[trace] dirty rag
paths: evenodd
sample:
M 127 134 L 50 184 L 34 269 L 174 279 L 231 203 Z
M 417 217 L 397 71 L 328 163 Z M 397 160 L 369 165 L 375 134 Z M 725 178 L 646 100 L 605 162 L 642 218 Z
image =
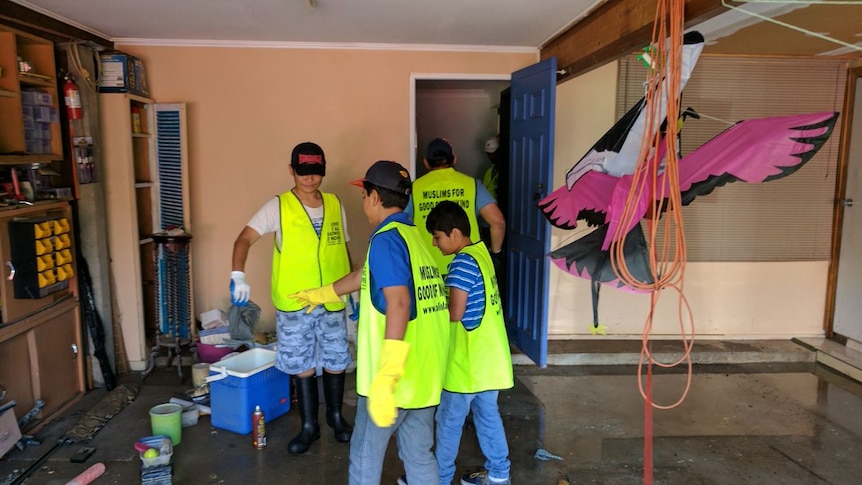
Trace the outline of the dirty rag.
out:
M 250 347 L 254 347 L 254 329 L 259 319 L 261 309 L 254 301 L 249 301 L 243 306 L 232 305 L 228 314 L 228 325 L 230 337 L 230 341 L 225 341 L 224 344 L 238 345 L 245 344 Z

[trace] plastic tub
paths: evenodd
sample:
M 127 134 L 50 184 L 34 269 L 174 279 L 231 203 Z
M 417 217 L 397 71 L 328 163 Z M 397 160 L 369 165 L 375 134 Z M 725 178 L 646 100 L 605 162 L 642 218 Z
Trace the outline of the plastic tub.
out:
M 149 467 L 168 464 L 171 460 L 172 456 L 172 443 L 170 438 L 165 435 L 158 435 L 139 439 L 138 442 L 155 449 L 159 451 L 159 456 L 148 458 L 144 457 L 144 452 L 139 452 L 139 454 L 143 467 Z
M 188 409 L 183 411 L 181 418 L 181 423 L 184 428 L 196 425 L 198 423 L 200 411 L 196 406 L 192 406 L 192 407 Z
M 235 348 L 228 346 L 220 346 L 207 344 L 197 341 L 195 345 L 197 349 L 198 357 L 201 362 L 211 364 L 217 362 L 230 353 L 234 352 Z

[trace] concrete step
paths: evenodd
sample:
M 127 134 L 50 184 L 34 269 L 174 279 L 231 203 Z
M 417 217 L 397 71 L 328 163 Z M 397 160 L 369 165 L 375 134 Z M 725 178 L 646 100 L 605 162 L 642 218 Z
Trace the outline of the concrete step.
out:
M 816 361 L 816 352 L 811 348 L 790 340 L 695 340 L 691 353 L 692 363 L 697 364 L 754 364 L 777 363 L 807 363 Z M 637 365 L 640 360 L 642 342 L 637 340 L 580 339 L 582 340 L 549 340 L 548 345 L 548 365 Z M 684 352 L 683 343 L 679 340 L 650 340 L 652 352 L 657 360 L 664 363 L 672 363 L 681 358 Z M 512 359 L 514 365 L 535 365 L 528 357 L 512 347 Z
M 862 352 L 851 349 L 837 342 L 824 338 L 795 338 L 794 341 L 815 353 L 817 362 L 822 364 L 857 381 L 862 382 Z

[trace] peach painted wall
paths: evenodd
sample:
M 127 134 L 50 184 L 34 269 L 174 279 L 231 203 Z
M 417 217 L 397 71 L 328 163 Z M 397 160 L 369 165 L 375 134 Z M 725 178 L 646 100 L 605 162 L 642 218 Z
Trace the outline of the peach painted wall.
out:
M 697 338 L 790 338 L 796 336 L 821 336 L 826 296 L 827 261 L 802 262 L 718 263 L 699 262 L 686 264 L 684 294 L 691 308 Z M 564 185 L 566 172 L 615 121 L 617 65 L 612 63 L 557 86 L 554 188 Z M 589 331 L 593 319 L 589 281 L 565 273 L 552 264 L 550 279 L 549 335 L 553 338 L 641 338 L 650 303 L 648 294 L 633 294 L 606 287 L 600 292 L 599 322 L 608 327 L 607 337 L 591 337 Z M 671 289 L 662 292 L 653 323 L 654 336 L 679 337 L 678 296 Z M 562 246 L 584 234 L 587 229 L 580 227 L 572 231 L 552 229 L 551 249 Z M 690 321 L 686 318 L 686 328 L 690 329 Z
M 168 47 L 121 45 L 117 48 L 144 59 L 154 100 L 165 102 L 185 101 L 188 105 L 195 302 L 197 311 L 229 307 L 228 281 L 233 240 L 264 200 L 294 185 L 287 169 L 290 150 L 299 141 L 312 140 L 323 145 L 330 168 L 322 188 L 340 195 L 347 206 L 351 242 L 350 249 L 356 265 L 362 260 L 371 228 L 362 214 L 358 191 L 347 183 L 361 176 L 369 164 L 378 159 L 393 159 L 408 165 L 410 157 L 410 73 L 507 74 L 536 61 L 534 54 L 246 48 Z M 826 261 L 792 263 L 701 263 L 688 265 L 686 291 L 700 338 L 786 338 L 804 335 L 822 335 L 822 317 L 825 300 Z M 565 172 L 615 120 L 616 64 L 610 64 L 558 86 L 557 100 L 554 187 L 563 184 Z M 569 276 L 552 266 L 550 284 L 549 333 L 552 338 L 585 338 L 592 318 L 588 282 Z M 647 297 L 606 289 L 601 294 L 600 316 L 609 329 L 608 338 L 639 338 L 649 304 Z M 262 306 L 262 328 L 272 329 L 274 314 L 268 294 L 272 237 L 267 235 L 253 247 L 246 269 L 252 288 L 252 299 Z M 670 336 L 678 334 L 674 296 L 667 294 L 658 310 L 655 333 Z M 552 249 L 573 237 L 573 232 L 553 230 Z
M 269 198 L 294 186 L 288 170 L 290 151 L 296 143 L 309 140 L 319 143 L 327 154 L 328 170 L 321 189 L 338 194 L 346 205 L 354 264 L 361 264 L 371 228 L 363 215 L 358 190 L 347 183 L 362 176 L 369 165 L 380 158 L 410 164 L 410 73 L 485 74 L 507 74 L 538 61 L 535 53 L 492 53 L 203 47 L 175 47 L 132 45 L 116 45 L 118 49 L 143 59 L 152 96 L 158 102 L 184 102 L 188 103 L 192 242 L 196 312 L 217 308 L 227 310 L 230 306 L 228 287 L 233 241 L 255 211 Z M 254 301 L 262 307 L 261 326 L 265 330 L 273 329 L 274 313 L 270 298 L 270 272 L 272 235 L 263 237 L 252 249 L 246 267 Z

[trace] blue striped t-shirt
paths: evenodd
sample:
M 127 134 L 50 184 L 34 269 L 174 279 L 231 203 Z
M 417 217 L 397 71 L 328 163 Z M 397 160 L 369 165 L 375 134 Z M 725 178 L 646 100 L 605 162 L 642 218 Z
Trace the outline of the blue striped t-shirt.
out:
M 484 314 L 485 298 L 484 282 L 481 271 L 475 259 L 466 253 L 457 253 L 448 268 L 448 273 L 445 280 L 446 287 L 459 289 L 467 293 L 466 309 L 461 323 L 467 331 L 476 329 L 481 323 Z

